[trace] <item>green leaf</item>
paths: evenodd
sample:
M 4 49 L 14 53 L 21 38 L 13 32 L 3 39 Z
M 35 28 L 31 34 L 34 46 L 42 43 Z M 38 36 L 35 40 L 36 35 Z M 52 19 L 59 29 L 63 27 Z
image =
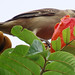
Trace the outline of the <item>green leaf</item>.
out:
M 57 74 L 59 73 L 59 75 L 75 75 L 75 72 L 69 68 L 65 65 L 59 62 L 51 62 L 51 63 L 47 65 L 45 69 L 49 71 L 53 71 L 58 73 Z M 55 73 L 55 75 L 56 75 L 56 74 Z
M 45 75 L 61 75 L 63 74 L 56 72 L 52 71 L 48 71 L 42 74 Z
M 65 51 L 71 53 L 75 55 L 75 40 L 72 40 L 71 42 L 62 49 L 62 51 Z
M 29 49 L 29 46 L 23 45 L 18 45 L 17 47 L 16 45 L 16 49 L 15 47 L 13 52 L 22 56 L 24 56 L 28 53 Z
M 58 39 L 53 41 L 51 41 L 52 45 L 52 47 L 55 51 L 59 51 L 61 48 L 61 40 L 59 36 Z
M 27 75 L 27 74 L 31 75 L 31 72 L 28 70 L 26 68 L 16 61 L 11 59 L 12 58 L 8 58 L 3 56 L 1 58 L 3 59 L 0 59 L 0 68 L 2 68 L 2 71 L 3 69 L 5 74 L 3 75 L 6 75 L 9 71 L 11 75 L 11 73 L 16 73 L 12 75 L 22 75 L 26 74 Z M 2 64 L 3 62 L 3 66 Z M 4 68 L 4 66 L 5 66 L 5 67 Z M 6 69 L 6 67 L 7 67 L 7 68 Z M 5 70 L 6 70 L 6 71 L 5 72 Z M 11 71 L 10 72 L 10 70 L 11 70 Z M 8 73 L 8 75 L 9 75 L 9 74 Z
M 14 48 L 10 48 L 5 50 L 1 55 L 10 55 L 11 53 L 21 56 L 26 56 L 26 54 L 27 54 L 29 50 L 29 46 L 23 45 L 19 45 Z
M 70 27 L 67 28 L 62 31 L 62 33 L 64 42 L 67 44 L 70 42 Z
M 18 26 L 14 26 L 11 31 L 11 32 L 14 36 L 18 36 L 17 37 L 30 45 L 32 45 L 32 44 L 35 39 L 39 40 L 41 44 L 42 44 L 43 50 L 45 50 L 45 47 L 40 40 L 41 39 L 37 39 L 39 38 L 36 36 L 30 31 L 24 28 L 24 30 L 22 26 L 16 25 Z
M 14 26 L 11 31 L 12 34 L 16 36 L 20 39 L 31 45 L 34 39 L 38 39 L 39 40 L 32 32 L 26 29 L 23 29 L 22 26 Z
M 46 58 L 50 55 L 50 51 L 48 50 L 38 53 L 32 55 L 32 53 L 30 56 L 30 54 L 26 56 L 28 58 L 32 60 L 36 63 L 41 67 L 43 68 L 45 61 L 44 57 L 45 58 Z
M 11 48 L 4 51 L 0 56 L 0 75 L 41 75 L 39 74 L 44 75 L 75 75 L 75 57 L 71 54 L 67 52 L 59 51 L 57 51 L 61 49 L 61 40 L 59 36 L 58 39 L 54 41 L 52 41 L 52 45 L 53 49 L 54 49 L 58 52 L 52 53 L 50 53 L 49 50 L 45 50 L 45 48 L 41 41 L 30 31 L 26 29 L 22 30 L 22 27 L 20 26 L 16 26 L 12 29 L 12 33 L 22 40 L 28 43 L 29 44 L 31 45 L 29 46 L 21 45 L 15 47 L 17 48 Z M 75 46 L 75 42 L 74 41 L 71 43 L 69 43 L 73 46 Z M 29 55 L 28 53 L 29 51 Z
M 74 28 L 73 34 L 75 37 L 75 25 Z
M 50 54 L 50 50 L 45 50 L 47 51 L 44 51 L 38 54 L 41 54 L 42 56 L 47 58 Z
M 1 55 L 6 55 L 7 56 L 11 54 L 14 50 L 14 48 L 8 48 L 10 49 L 6 49 Z
M 10 74 L 13 73 L 13 75 L 40 75 L 40 67 L 32 61 L 30 59 L 23 57 L 20 56 L 15 54 L 14 56 L 12 52 L 11 54 L 6 56 L 7 55 L 1 55 L 0 58 L 0 68 L 4 73 L 4 75 L 8 74 L 9 75 L 8 73 L 10 72 Z M 2 64 L 3 64 L 3 65 L 2 66 Z
M 43 52 L 43 48 L 41 42 L 38 40 L 34 40 L 31 46 L 30 46 L 28 54 L 36 54 L 42 52 Z
M 51 54 L 49 58 L 47 59 L 51 61 L 56 61 L 61 63 L 65 65 L 72 70 L 74 70 L 75 66 L 75 59 L 73 55 L 67 52 L 59 51 L 56 52 Z
M 45 61 L 43 57 L 43 56 L 40 55 L 40 54 L 36 54 L 38 55 L 34 55 L 28 56 L 26 57 L 33 61 L 41 67 L 43 68 Z
M 43 67 L 45 62 L 45 59 L 43 58 L 47 58 L 48 54 L 49 56 L 50 51 L 48 50 L 44 51 L 43 52 L 32 55 L 27 55 L 26 57 L 30 59 L 31 60 L 32 60 L 40 66 Z
M 42 68 L 43 68 L 45 61 L 43 57 L 44 56 L 39 55 L 39 56 L 38 60 L 34 61 Z

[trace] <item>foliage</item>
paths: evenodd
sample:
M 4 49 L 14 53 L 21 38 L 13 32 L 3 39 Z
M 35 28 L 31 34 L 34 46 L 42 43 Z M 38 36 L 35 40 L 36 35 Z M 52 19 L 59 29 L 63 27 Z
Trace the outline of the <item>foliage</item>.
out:
M 70 18 L 70 16 L 66 15 L 68 16 L 66 16 L 62 18 L 60 23 L 56 24 L 55 29 L 55 30 L 51 39 L 51 52 L 59 51 L 60 50 L 67 51 L 75 55 L 75 51 L 74 53 L 75 49 L 75 18 Z M 56 43 L 56 44 L 55 45 L 55 43 Z
M 0 56 L 0 75 L 75 75 L 75 58 L 73 54 L 63 51 L 60 51 L 60 47 L 61 45 L 58 44 L 62 43 L 59 41 L 61 41 L 59 37 L 54 43 L 53 41 L 53 45 L 55 42 L 55 46 L 54 49 L 56 49 L 56 52 L 52 53 L 51 54 L 48 48 L 46 51 L 45 47 L 41 41 L 30 31 L 26 29 L 22 29 L 22 27 L 20 26 L 14 26 L 11 32 L 12 34 L 16 36 L 20 39 L 29 44 L 29 46 L 23 45 L 19 45 L 14 48 L 11 48 L 4 51 Z M 73 43 L 72 41 L 72 45 L 74 45 Z M 58 47 L 56 46 L 60 46 Z

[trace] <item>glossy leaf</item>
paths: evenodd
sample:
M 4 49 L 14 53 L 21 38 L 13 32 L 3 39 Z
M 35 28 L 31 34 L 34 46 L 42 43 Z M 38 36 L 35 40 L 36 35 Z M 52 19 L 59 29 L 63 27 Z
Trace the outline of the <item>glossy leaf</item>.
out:
M 74 40 L 71 42 L 62 49 L 62 51 L 65 51 L 71 53 L 75 55 L 75 40 Z
M 45 62 L 45 59 L 43 58 L 48 58 L 49 54 L 50 56 L 50 51 L 48 50 L 38 53 L 32 54 L 31 55 L 29 54 L 28 56 L 28 53 L 26 57 L 38 64 L 40 67 L 43 67 Z
M 75 25 L 74 28 L 73 33 L 75 37 Z
M 30 31 L 26 29 L 22 30 L 22 27 L 18 26 L 17 26 L 12 29 L 12 33 L 22 40 L 28 43 L 29 44 L 31 45 L 29 46 L 23 45 L 19 45 L 14 48 L 11 48 L 6 50 L 1 54 L 0 59 L 0 75 L 75 75 L 75 57 L 71 54 L 67 52 L 62 51 L 58 51 L 61 49 L 61 41 L 60 37 L 54 41 L 52 41 L 52 45 L 53 49 L 54 49 L 58 52 L 52 53 L 50 53 L 49 50 L 45 50 L 45 48 L 41 41 Z M 74 41 L 69 44 L 70 45 L 75 46 L 75 42 Z M 67 36 L 69 36 L 68 34 Z
M 49 60 L 54 61 L 60 62 L 61 63 L 65 65 L 72 70 L 75 68 L 75 59 L 73 55 L 69 53 L 61 51 L 57 51 L 57 52 L 51 54 L 49 58 Z
M 62 31 L 63 39 L 66 44 L 70 42 L 70 27 L 67 28 Z
M 44 75 L 63 75 L 61 73 L 52 71 L 48 71 L 44 73 L 42 74 Z
M 39 75 L 40 73 L 40 67 L 32 61 L 24 57 L 22 57 L 18 55 L 13 55 L 13 54 L 12 52 L 9 56 L 4 56 L 3 54 L 0 58 L 0 66 L 1 70 L 8 70 L 7 71 L 5 71 L 5 75 L 8 73 L 6 72 L 10 72 L 13 71 L 11 72 L 16 73 L 12 75 L 33 75 L 31 74 L 35 75 Z M 3 63 L 5 67 L 2 66 Z M 11 71 L 9 71 L 10 70 L 11 68 Z
M 34 40 L 32 44 L 29 49 L 28 54 L 34 54 L 38 53 L 43 52 L 43 48 L 41 42 L 38 40 Z
M 51 41 L 52 45 L 52 47 L 55 51 L 59 51 L 61 48 L 61 41 L 59 36 L 57 40 Z
M 40 40 L 41 39 L 38 39 L 38 37 L 34 35 L 35 34 L 30 31 L 24 28 L 24 30 L 22 26 L 16 25 L 18 26 L 14 26 L 11 31 L 12 34 L 16 36 L 20 39 L 29 44 L 30 46 L 32 44 L 35 39 L 36 39 L 39 40 L 42 45 L 43 49 L 44 51 L 45 49 L 45 47 Z
M 15 47 L 13 52 L 22 56 L 24 56 L 28 53 L 29 49 L 29 46 L 23 45 L 19 45 Z
M 14 50 L 14 48 L 8 48 L 10 49 L 6 49 L 1 55 L 9 56 Z
M 72 70 L 65 65 L 59 62 L 52 62 L 46 66 L 46 70 L 50 71 L 54 71 L 54 73 L 57 72 L 57 74 L 62 75 L 75 75 L 75 74 L 74 70 Z
M 14 26 L 11 31 L 11 33 L 19 38 L 27 43 L 31 45 L 34 39 L 38 39 L 39 40 L 32 32 L 26 29 L 23 29 L 22 26 Z
M 42 68 L 43 68 L 45 61 L 43 56 L 39 54 L 34 55 L 28 56 L 26 57 L 33 61 L 37 64 Z

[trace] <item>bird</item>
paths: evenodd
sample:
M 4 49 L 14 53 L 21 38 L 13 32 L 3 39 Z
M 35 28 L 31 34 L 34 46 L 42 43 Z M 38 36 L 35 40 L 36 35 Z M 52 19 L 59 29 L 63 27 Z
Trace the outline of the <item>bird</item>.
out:
M 4 33 L 12 35 L 11 32 L 12 27 L 17 25 L 21 25 L 22 27 L 27 29 L 31 31 L 38 37 L 44 40 L 49 40 L 51 38 L 54 31 L 54 27 L 56 24 L 56 23 L 60 22 L 60 19 L 65 16 L 68 15 L 72 16 L 70 17 L 75 17 L 75 10 L 68 9 L 64 10 L 57 9 L 53 8 L 44 8 L 42 9 L 33 10 L 28 12 L 27 12 L 17 15 L 10 19 L 4 22 L 0 22 L 0 31 L 4 32 Z

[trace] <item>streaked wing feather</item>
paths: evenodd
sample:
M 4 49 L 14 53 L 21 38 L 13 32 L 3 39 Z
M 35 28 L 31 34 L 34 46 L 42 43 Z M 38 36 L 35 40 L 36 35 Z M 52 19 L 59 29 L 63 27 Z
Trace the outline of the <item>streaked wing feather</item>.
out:
M 9 20 L 7 21 L 14 20 L 22 18 L 29 18 L 42 16 L 53 16 L 60 10 L 57 9 L 47 8 L 45 9 L 36 10 L 29 12 L 20 14 L 16 16 Z

